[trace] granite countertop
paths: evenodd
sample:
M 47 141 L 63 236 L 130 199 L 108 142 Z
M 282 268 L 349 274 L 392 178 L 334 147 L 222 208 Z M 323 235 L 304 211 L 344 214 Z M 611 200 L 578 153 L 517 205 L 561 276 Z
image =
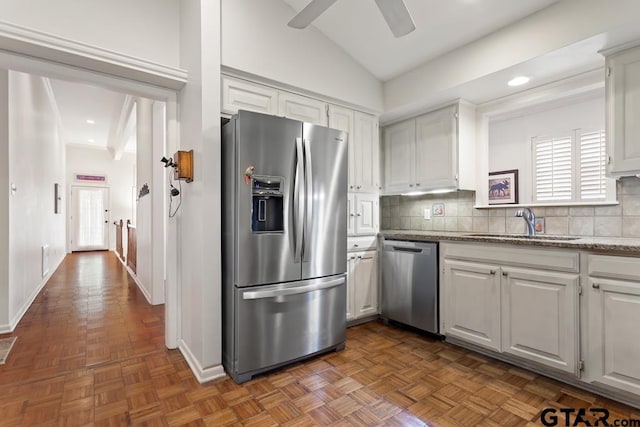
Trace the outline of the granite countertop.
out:
M 520 235 L 462 232 L 430 231 L 400 230 L 381 230 L 379 234 L 388 239 L 423 241 L 459 241 L 524 245 L 585 250 L 614 254 L 618 254 L 634 256 L 640 256 L 640 239 L 630 238 L 588 237 L 556 236 L 538 235 L 533 238 Z

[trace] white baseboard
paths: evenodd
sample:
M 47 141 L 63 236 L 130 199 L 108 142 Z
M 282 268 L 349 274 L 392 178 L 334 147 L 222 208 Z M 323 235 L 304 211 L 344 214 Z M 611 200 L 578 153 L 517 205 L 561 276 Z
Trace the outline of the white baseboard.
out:
M 194 375 L 200 384 L 226 375 L 222 366 L 223 365 L 219 365 L 207 368 L 203 368 L 195 357 L 186 343 L 182 340 L 180 340 L 179 349 L 185 358 Z
M 0 334 L 9 333 L 13 332 L 24 315 L 30 307 L 35 299 L 42 290 L 52 275 L 53 275 L 64 259 L 64 256 L 57 260 L 53 269 L 50 268 L 48 273 L 42 280 L 40 284 L 36 288 L 8 324 L 0 324 Z
M 136 273 L 127 265 L 125 261 L 121 259 L 115 251 L 113 251 L 117 258 L 122 264 L 136 284 L 138 288 L 145 297 L 145 298 L 150 305 L 154 305 L 152 302 L 151 296 L 138 279 Z

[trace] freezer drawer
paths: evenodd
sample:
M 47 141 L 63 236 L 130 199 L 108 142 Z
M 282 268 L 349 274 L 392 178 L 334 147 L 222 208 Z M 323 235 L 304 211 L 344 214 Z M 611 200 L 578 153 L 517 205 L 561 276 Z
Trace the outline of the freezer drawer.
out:
M 403 323 L 433 333 L 438 333 L 438 294 L 437 243 L 428 243 L 385 240 L 383 244 L 382 259 L 382 279 L 381 312 L 383 318 Z
M 338 275 L 325 278 L 308 280 L 291 283 L 239 289 L 235 290 L 236 320 L 234 374 L 240 382 L 250 379 L 253 374 L 271 367 L 314 354 L 344 344 L 346 337 L 346 275 Z

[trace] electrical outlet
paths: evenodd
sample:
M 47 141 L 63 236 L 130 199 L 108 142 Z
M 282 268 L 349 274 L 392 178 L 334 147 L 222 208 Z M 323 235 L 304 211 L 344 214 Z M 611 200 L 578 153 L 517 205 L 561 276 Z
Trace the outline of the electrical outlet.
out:
M 426 220 L 430 220 L 431 218 L 431 209 L 429 208 L 424 208 L 424 219 Z

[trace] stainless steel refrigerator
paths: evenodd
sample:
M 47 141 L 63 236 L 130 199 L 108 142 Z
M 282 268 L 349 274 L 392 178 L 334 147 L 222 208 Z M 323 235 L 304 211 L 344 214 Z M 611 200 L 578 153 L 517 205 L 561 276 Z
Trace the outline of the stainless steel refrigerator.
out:
M 347 134 L 333 129 L 284 118 L 240 110 L 223 128 L 222 148 L 223 210 L 223 364 L 227 372 L 238 383 L 250 380 L 254 375 L 318 353 L 344 348 L 346 333 L 346 259 L 347 211 Z

